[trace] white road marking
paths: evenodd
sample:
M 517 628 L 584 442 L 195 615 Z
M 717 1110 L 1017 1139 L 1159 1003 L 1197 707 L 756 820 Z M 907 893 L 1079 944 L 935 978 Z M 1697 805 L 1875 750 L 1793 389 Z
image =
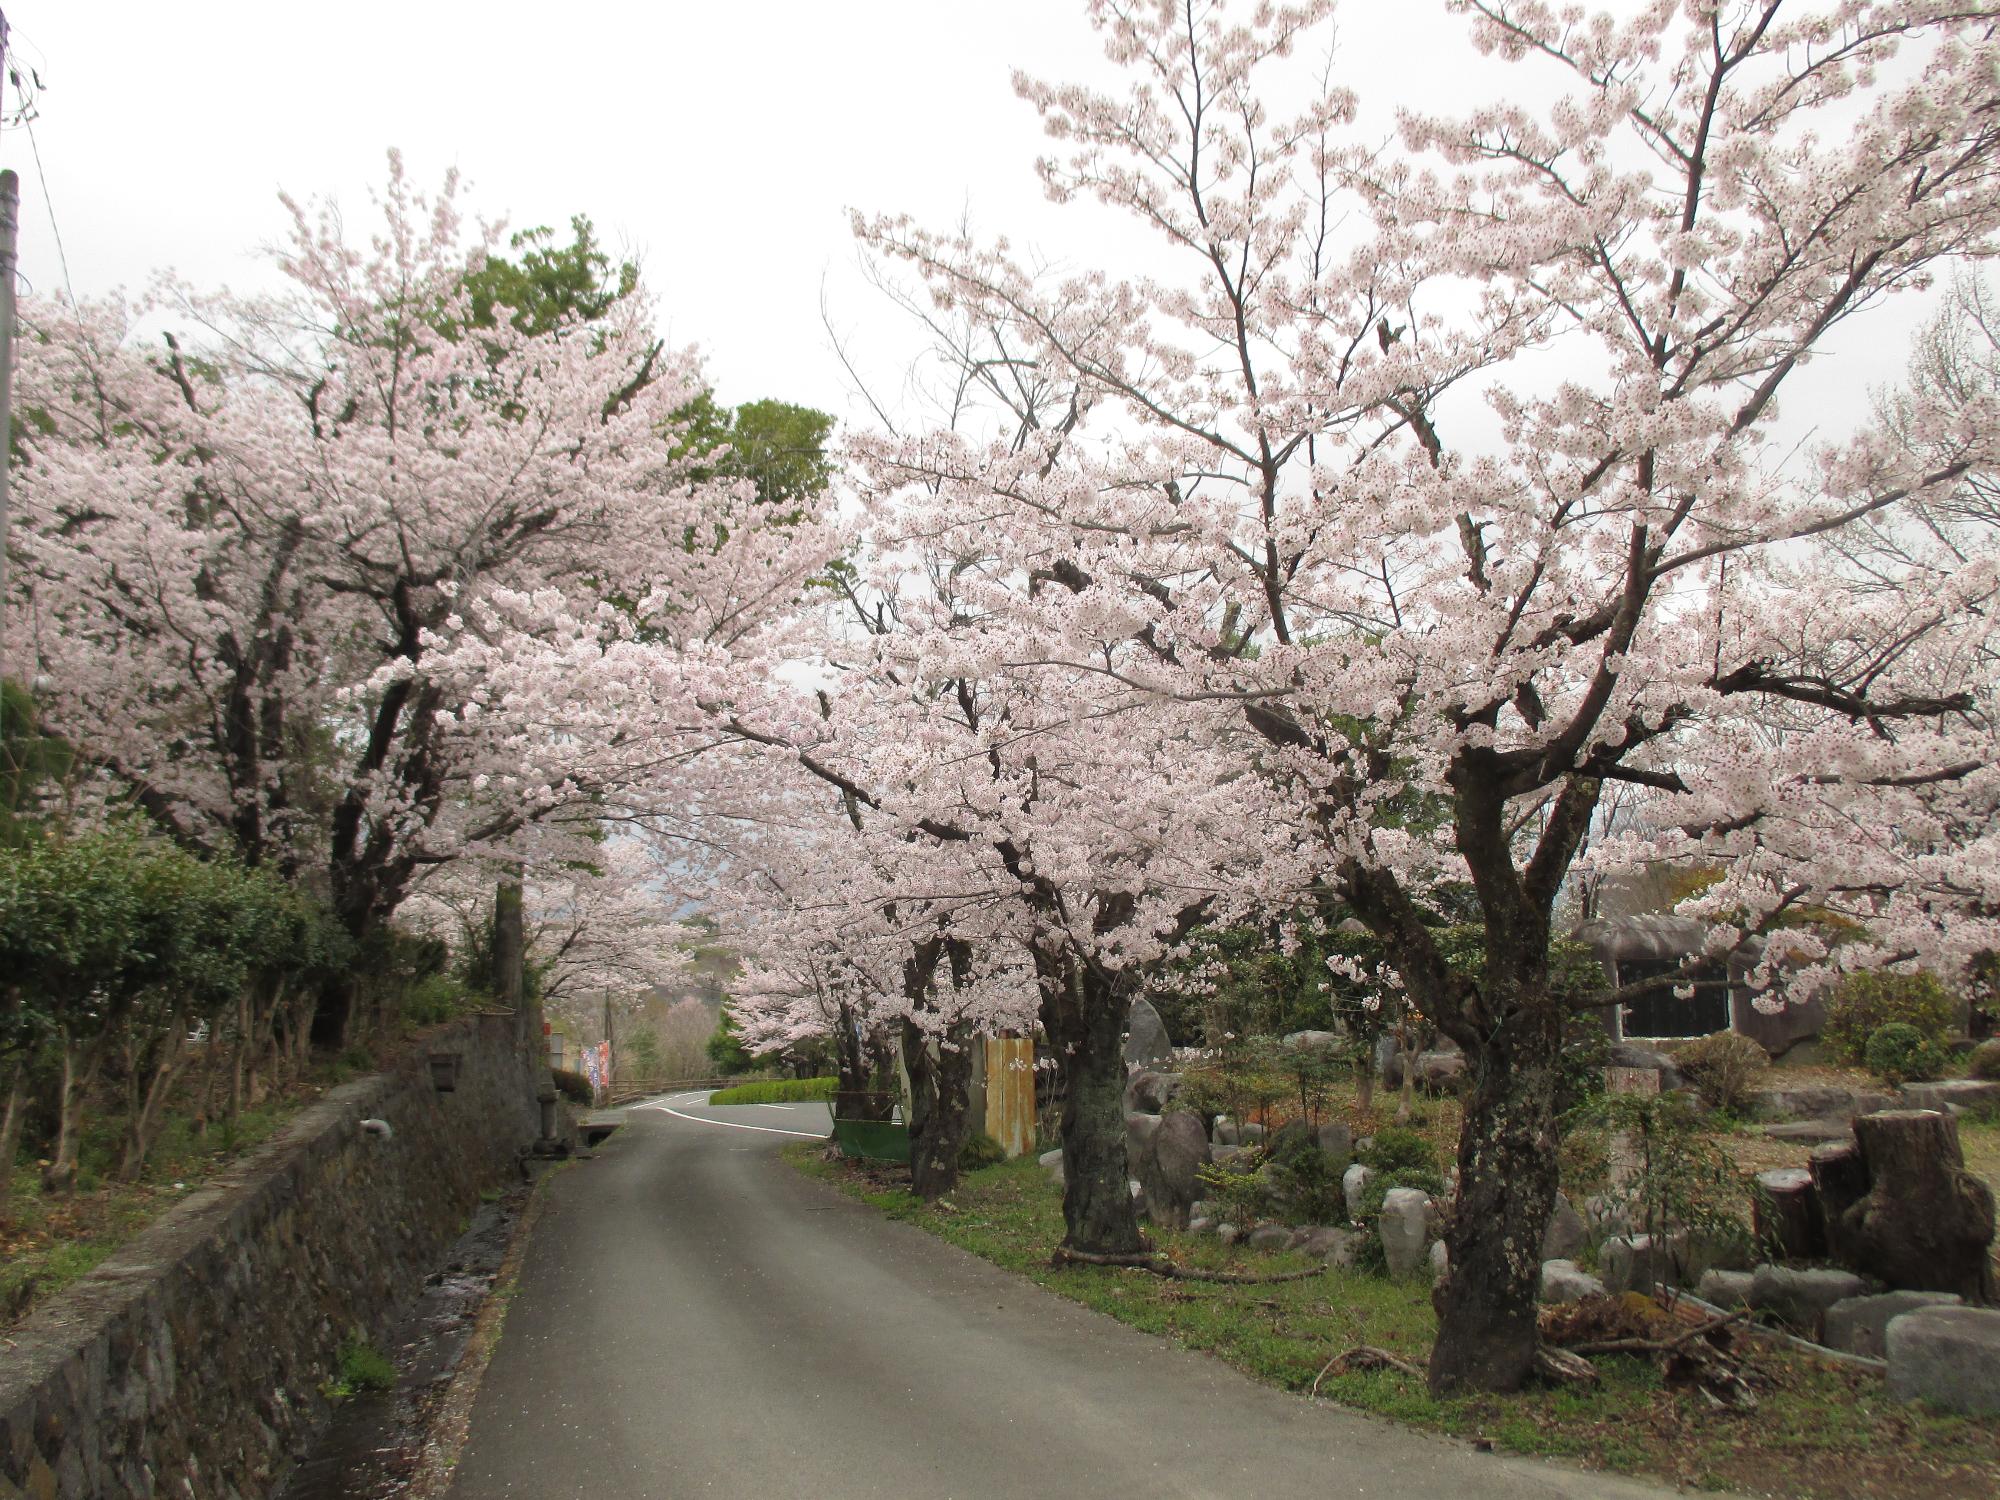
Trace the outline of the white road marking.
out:
M 730 1121 L 687 1115 L 663 1103 L 641 1107 L 658 1109 L 676 1117 L 692 1122 L 763 1133 L 774 1133 L 811 1139 L 824 1140 L 826 1135 L 820 1132 L 806 1132 L 751 1125 Z

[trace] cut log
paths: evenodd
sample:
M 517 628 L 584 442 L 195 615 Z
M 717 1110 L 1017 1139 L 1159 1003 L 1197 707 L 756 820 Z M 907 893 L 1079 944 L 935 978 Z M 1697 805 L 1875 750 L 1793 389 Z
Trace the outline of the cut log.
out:
M 1757 1173 L 1753 1198 L 1754 1235 L 1761 1250 L 1774 1258 L 1808 1260 L 1823 1258 L 1826 1253 L 1825 1227 L 1811 1172 L 1798 1168 L 1780 1168 Z
M 1856 1143 L 1850 1141 L 1820 1146 L 1811 1153 L 1810 1172 L 1831 1257 L 1840 1264 L 1851 1265 L 1853 1252 L 1845 1227 L 1847 1211 L 1867 1196 L 1870 1186 L 1868 1169 Z
M 1991 1301 L 1994 1289 L 1989 1249 L 1995 1233 L 1995 1202 L 1992 1190 L 1966 1170 L 1954 1119 L 1945 1113 L 1920 1110 L 1892 1110 L 1861 1116 L 1855 1123 L 1858 1149 L 1868 1173 L 1869 1193 L 1842 1212 L 1835 1253 L 1848 1255 L 1851 1268 L 1886 1282 L 1891 1288 L 1952 1292 L 1975 1304 Z

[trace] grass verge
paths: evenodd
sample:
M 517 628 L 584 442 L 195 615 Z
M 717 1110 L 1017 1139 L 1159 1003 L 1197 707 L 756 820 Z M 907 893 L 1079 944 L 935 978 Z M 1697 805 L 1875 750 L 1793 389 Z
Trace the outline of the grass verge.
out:
M 808 1079 L 753 1082 L 714 1092 L 708 1100 L 709 1105 L 772 1104 L 799 1102 L 818 1102 L 830 1100 L 839 1080 L 830 1077 Z
M 1617 1356 L 1600 1357 L 1601 1383 L 1586 1390 L 1535 1389 L 1512 1397 L 1434 1399 L 1420 1380 L 1389 1370 L 1325 1377 L 1319 1395 L 1354 1408 L 1523 1454 L 1560 1457 L 1603 1469 L 1659 1477 L 1688 1487 L 1822 1500 L 1987 1500 L 2000 1491 L 2000 1432 L 1980 1423 L 1890 1401 L 1879 1378 L 1759 1342 L 1748 1355 L 1762 1407 L 1749 1416 L 1711 1412 L 1699 1392 L 1668 1388 L 1651 1362 Z M 824 1147 L 801 1142 L 782 1149 L 799 1170 L 1063 1296 L 1189 1348 L 1211 1352 L 1255 1378 L 1304 1394 L 1330 1358 L 1359 1343 L 1386 1348 L 1422 1365 L 1436 1333 L 1426 1285 L 1334 1270 L 1300 1282 L 1245 1286 L 1169 1281 L 1136 1271 L 1048 1265 L 1062 1232 L 1059 1192 L 1031 1158 L 971 1173 L 950 1200 L 927 1208 L 903 1190 L 891 1173 L 828 1157 Z M 1163 1234 L 1161 1247 L 1188 1265 L 1267 1270 L 1302 1269 L 1312 1262 L 1298 1255 L 1256 1255 L 1224 1248 L 1211 1238 Z

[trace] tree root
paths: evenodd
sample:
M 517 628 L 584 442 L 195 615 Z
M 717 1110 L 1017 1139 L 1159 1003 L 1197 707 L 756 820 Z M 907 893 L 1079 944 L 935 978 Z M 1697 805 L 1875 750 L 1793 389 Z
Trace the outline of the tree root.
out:
M 1377 1346 L 1359 1345 L 1335 1356 L 1324 1365 L 1315 1377 L 1308 1394 L 1315 1398 L 1321 1382 L 1328 1373 L 1342 1374 L 1361 1369 L 1391 1368 L 1423 1380 L 1427 1373 L 1413 1363 Z
M 1306 1280 L 1323 1274 L 1323 1268 L 1266 1275 L 1213 1271 L 1181 1266 L 1157 1253 L 1106 1255 L 1058 1247 L 1050 1259 L 1053 1266 L 1079 1264 L 1143 1270 L 1168 1279 L 1232 1285 L 1262 1285 Z

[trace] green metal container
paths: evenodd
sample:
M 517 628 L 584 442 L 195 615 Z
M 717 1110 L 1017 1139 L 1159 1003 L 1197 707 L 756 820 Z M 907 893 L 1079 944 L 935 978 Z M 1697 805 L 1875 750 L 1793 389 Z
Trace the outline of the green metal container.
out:
M 908 1163 L 911 1151 L 908 1126 L 903 1122 L 850 1119 L 834 1119 L 833 1127 L 835 1137 L 843 1156 Z

